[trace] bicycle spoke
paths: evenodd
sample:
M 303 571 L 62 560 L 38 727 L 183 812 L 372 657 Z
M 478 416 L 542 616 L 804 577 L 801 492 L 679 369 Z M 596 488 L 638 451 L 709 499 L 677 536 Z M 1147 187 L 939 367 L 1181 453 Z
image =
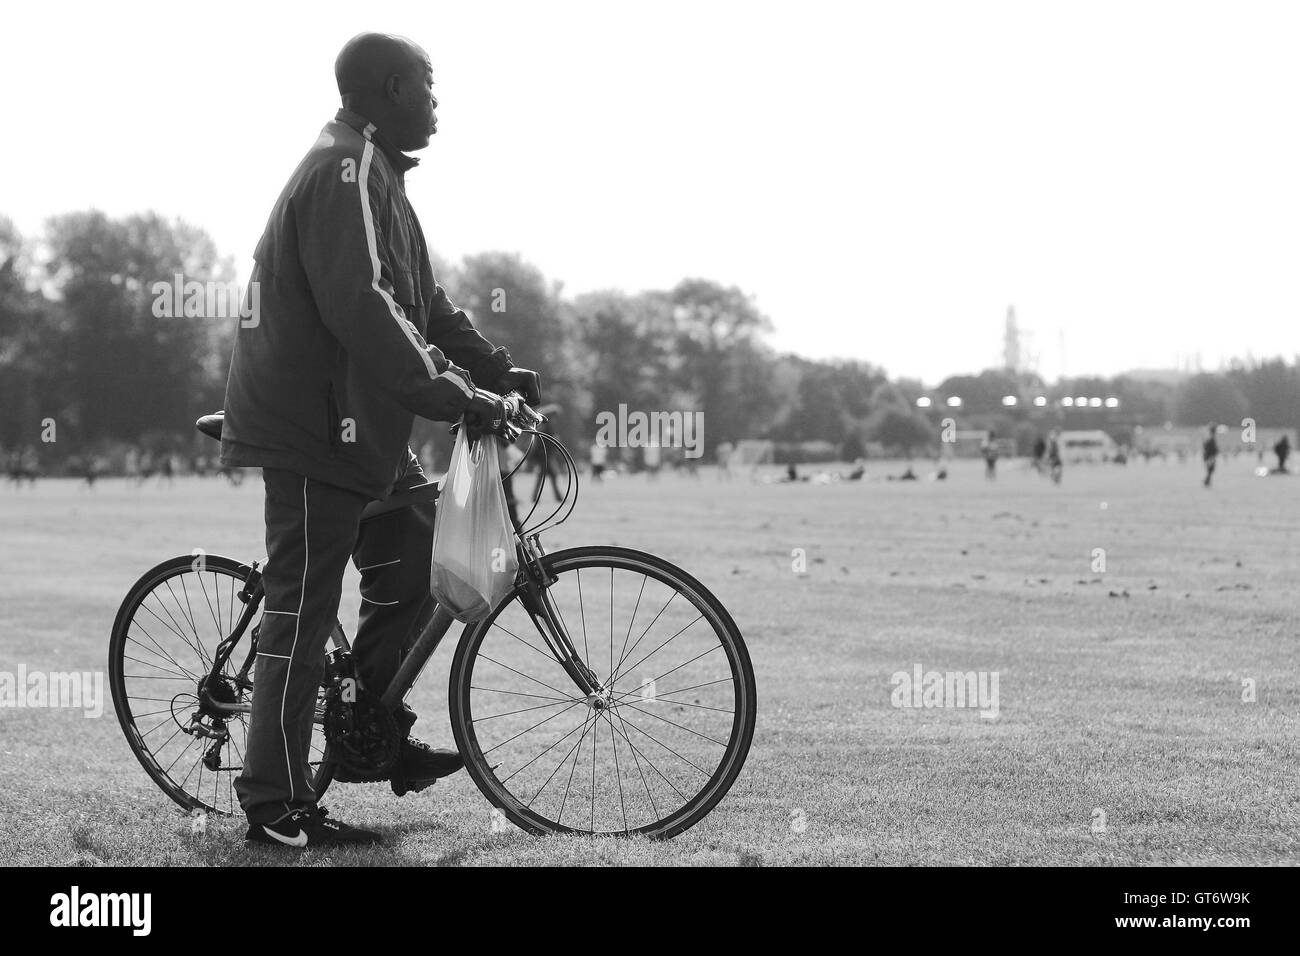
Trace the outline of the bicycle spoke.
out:
M 621 775 L 621 769 L 618 757 L 617 745 L 611 721 L 607 721 L 610 731 L 610 739 L 615 761 L 615 779 L 618 785 L 619 791 L 620 807 L 624 824 L 624 833 L 629 830 L 627 818 L 626 805 L 624 800 Z M 612 628 L 611 630 L 611 663 L 612 661 Z M 612 621 L 612 602 L 611 604 L 611 623 Z M 612 582 L 612 568 L 611 570 L 611 584 Z
M 518 692 L 502 690 L 493 688 L 479 687 L 475 685 L 471 685 L 471 689 L 480 690 L 488 692 L 539 699 L 567 702 L 574 700 L 574 698 L 555 698 L 542 695 L 528 694 Z
M 631 665 L 627 670 L 633 670 L 643 664 L 652 657 L 660 650 L 679 636 L 686 630 L 698 621 L 703 619 L 703 615 L 701 614 L 694 619 L 644 657 L 638 661 L 635 665 Z
M 159 617 L 153 609 L 142 603 L 141 608 L 148 612 L 165 627 L 172 631 L 183 642 L 193 650 L 202 662 L 204 659 L 203 655 L 198 646 L 191 642 L 189 638 L 178 629 L 179 624 L 173 625 Z M 159 605 L 175 624 L 175 618 L 159 600 Z M 137 620 L 133 620 L 132 624 L 144 631 L 143 625 Z M 158 601 L 156 591 L 151 594 Z M 197 641 L 197 631 L 195 637 Z
M 624 739 L 633 750 L 634 754 L 639 754 L 656 773 L 675 791 L 684 802 L 688 798 L 676 786 L 650 759 L 647 755 L 632 743 L 626 732 L 626 728 L 628 724 L 616 711 L 615 715 L 619 720 L 622 728 L 620 732 Z
M 720 746 L 727 747 L 727 742 L 718 740 L 705 734 L 696 731 L 656 714 L 642 709 L 631 704 L 627 704 L 628 707 L 639 712 L 655 718 L 694 735 L 700 737 Z
M 586 736 L 590 716 L 590 712 L 584 717 L 583 732 L 578 742 L 573 764 L 571 769 L 569 778 L 561 804 L 558 817 L 556 822 L 562 825 L 564 808 L 571 788 L 572 780 L 579 759 L 581 755 L 581 745 Z
M 533 725 L 525 730 L 518 733 L 506 740 L 484 752 L 484 756 L 511 742 L 526 733 L 527 733 L 565 713 L 583 701 L 575 701 L 563 710 L 556 713 Z
M 153 667 L 168 674 L 175 675 L 176 679 L 193 681 L 197 683 L 197 678 L 191 674 L 175 671 L 161 665 L 145 661 L 123 654 L 123 659 L 142 664 L 144 666 Z
M 564 755 L 539 789 L 529 801 L 527 805 L 531 806 L 534 801 L 539 797 L 546 787 L 564 765 L 573 751 L 581 741 L 581 737 Z M 530 764 L 552 749 L 579 730 L 579 726 L 576 726 L 558 740 L 552 744 L 545 750 L 531 761 L 529 761 Z M 515 773 L 510 775 L 512 777 L 520 771 L 516 771 Z M 522 766 L 519 770 L 525 769 Z M 511 779 L 508 776 L 506 780 Z
M 493 627 L 497 627 L 519 642 L 532 649 L 537 653 L 549 661 L 555 664 L 562 667 L 553 655 L 538 648 L 529 642 L 519 637 L 498 623 L 494 622 Z
M 511 716 L 536 710 L 558 706 L 554 703 L 544 704 L 518 710 L 496 714 L 485 717 L 475 718 L 475 724 L 502 717 Z
M 662 678 L 700 659 L 716 650 L 721 649 L 722 645 L 718 644 L 712 646 L 708 649 L 695 657 L 651 679 L 649 683 L 653 683 Z M 633 691 L 628 694 L 637 693 Z M 624 694 L 624 697 L 629 696 Z
M 641 574 L 642 580 L 624 641 L 620 649 L 619 664 L 625 659 L 627 644 L 634 625 L 640 602 L 643 595 L 648 578 L 645 574 Z M 611 675 L 610 686 L 613 687 L 615 683 L 618 667 L 614 665 L 611 669 Z
M 564 694 L 564 692 L 542 681 L 537 680 L 485 655 L 479 655 L 484 659 L 496 664 L 524 678 L 556 692 L 560 694 Z M 582 698 L 576 698 L 570 697 L 567 699 L 581 702 Z
M 616 677 L 623 670 L 622 666 L 624 661 L 633 652 L 666 609 L 670 605 L 677 595 L 675 590 L 665 604 L 655 616 L 647 627 L 632 646 L 620 660 L 615 670 Z
M 640 765 L 640 760 L 636 748 L 627 740 L 625 732 L 620 729 L 619 733 L 624 739 L 628 746 L 632 751 L 634 762 L 646 793 L 647 799 L 651 806 L 652 812 L 658 817 L 659 813 L 643 771 Z M 607 711 L 604 716 L 611 729 L 612 734 L 614 730 L 614 724 Z
M 633 721 L 628 717 L 624 717 L 620 712 L 619 717 L 625 726 L 630 726 L 662 748 L 666 750 L 701 773 L 709 776 L 709 771 L 705 770 L 672 748 L 664 744 Z
M 590 669 L 590 663 L 587 639 L 587 632 L 585 620 L 585 609 L 582 595 L 581 574 L 581 569 L 578 569 L 576 574 L 578 593 L 578 600 L 581 619 L 584 644 L 584 661 Z
M 132 622 L 137 627 L 141 630 L 155 647 L 157 651 L 149 651 L 152 653 L 156 653 L 185 673 L 190 674 L 191 672 L 170 655 L 166 653 L 162 647 L 143 626 Z M 139 641 L 131 637 L 128 632 L 125 639 L 132 642 L 146 650 L 150 650 Z

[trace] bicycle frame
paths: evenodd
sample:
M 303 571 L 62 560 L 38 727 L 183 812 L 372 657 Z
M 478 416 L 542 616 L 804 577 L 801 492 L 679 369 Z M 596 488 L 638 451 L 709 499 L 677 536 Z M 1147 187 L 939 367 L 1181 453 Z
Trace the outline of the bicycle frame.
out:
M 602 688 L 597 677 L 587 666 L 572 643 L 547 589 L 556 579 L 546 577 L 540 561 L 544 553 L 537 535 L 529 538 L 516 534 L 523 591 L 521 602 L 550 651 L 585 697 L 600 693 Z M 445 608 L 435 603 L 433 614 L 404 658 L 388 688 L 382 693 L 381 702 L 390 709 L 396 708 L 410 691 L 455 620 Z
M 519 570 L 516 585 L 521 588 L 520 601 L 554 658 L 570 677 L 584 698 L 604 693 L 600 680 L 581 658 L 548 591 L 555 578 L 546 574 L 541 562 L 545 554 L 539 535 L 551 518 L 530 532 L 517 528 L 515 533 Z M 264 594 L 261 574 L 255 561 L 239 595 L 246 606 L 228 636 L 218 645 L 207 677 L 199 689 L 200 709 L 216 717 L 251 712 L 250 704 L 215 700 L 208 691 L 208 683 L 219 676 L 260 607 Z M 434 601 L 432 613 L 402 661 L 389 686 L 381 694 L 381 704 L 394 711 L 410 692 L 456 619 L 446 609 Z M 427 485 L 374 504 L 370 516 L 400 510 L 428 497 Z M 252 687 L 248 674 L 256 657 L 256 627 L 246 655 L 233 680 L 240 689 Z M 327 640 L 333 644 L 331 652 L 351 652 L 345 633 L 337 626 Z M 540 436 L 554 443 L 576 475 L 572 458 L 559 442 L 549 436 Z M 511 437 L 517 437 L 523 430 L 516 429 Z

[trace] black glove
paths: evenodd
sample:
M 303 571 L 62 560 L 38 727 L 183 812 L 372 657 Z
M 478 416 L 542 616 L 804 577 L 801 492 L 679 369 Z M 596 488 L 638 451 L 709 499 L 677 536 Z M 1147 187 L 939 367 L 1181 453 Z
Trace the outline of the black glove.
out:
M 496 432 L 504 423 L 507 415 L 505 403 L 500 395 L 481 389 L 475 389 L 474 394 L 462 413 L 469 437 L 476 438 L 483 434 Z
M 518 391 L 523 397 L 525 402 L 531 406 L 538 406 L 541 401 L 539 376 L 535 371 L 519 368 L 509 368 L 500 378 L 495 386 L 495 390 L 502 395 L 512 391 Z

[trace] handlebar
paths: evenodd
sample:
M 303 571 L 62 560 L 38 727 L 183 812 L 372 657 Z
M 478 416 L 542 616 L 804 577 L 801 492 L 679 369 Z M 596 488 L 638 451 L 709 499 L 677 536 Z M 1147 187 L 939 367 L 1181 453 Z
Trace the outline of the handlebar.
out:
M 502 396 L 507 412 L 503 431 L 513 429 L 514 435 L 507 434 L 502 436 L 512 441 L 517 438 L 520 431 L 524 429 L 534 429 L 547 421 L 546 417 L 528 405 L 521 394 L 515 390 Z
M 529 406 L 519 392 L 514 391 L 500 396 L 505 407 L 505 417 L 500 427 L 484 433 L 494 434 L 507 443 L 513 443 L 524 430 L 533 430 L 548 421 L 547 417 Z M 462 423 L 459 421 L 452 424 L 451 429 L 452 435 L 456 434 Z

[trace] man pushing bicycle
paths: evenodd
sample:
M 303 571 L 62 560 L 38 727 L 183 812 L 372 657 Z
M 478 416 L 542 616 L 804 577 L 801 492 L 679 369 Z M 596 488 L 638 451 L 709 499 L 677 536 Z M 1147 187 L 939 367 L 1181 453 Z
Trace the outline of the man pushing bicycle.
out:
M 404 639 L 428 593 L 432 530 L 431 508 L 360 523 L 366 504 L 427 480 L 407 442 L 415 415 L 485 429 L 499 426 L 507 414 L 500 394 L 518 389 L 532 405 L 540 401 L 538 377 L 483 338 L 435 281 L 421 227 L 405 193 L 404 174 L 419 162 L 405 153 L 426 148 L 437 128 L 431 63 L 423 49 L 405 38 L 368 32 L 349 40 L 334 63 L 342 105 L 280 193 L 257 249 L 251 279 L 260 292 L 258 322 L 240 323 L 229 373 L 222 438 L 222 464 L 264 469 L 266 526 L 265 609 L 260 628 L 246 754 L 235 790 L 249 822 L 246 840 L 275 845 L 301 846 L 381 842 L 380 834 L 329 819 L 316 805 L 308 757 L 325 644 L 336 620 L 346 562 L 353 560 L 362 576 L 360 622 L 353 650 L 360 679 L 368 687 L 385 688 L 400 666 Z M 459 753 L 431 748 L 408 735 L 416 715 L 403 705 L 393 716 L 405 736 L 390 780 L 395 794 L 419 790 L 462 767 Z

